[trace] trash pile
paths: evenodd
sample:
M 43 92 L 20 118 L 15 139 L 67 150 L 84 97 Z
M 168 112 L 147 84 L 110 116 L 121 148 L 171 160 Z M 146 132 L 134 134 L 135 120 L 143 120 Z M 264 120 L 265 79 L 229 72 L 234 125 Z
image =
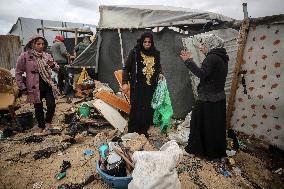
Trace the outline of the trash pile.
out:
M 78 79 L 75 79 L 74 84 L 72 85 L 75 90 L 75 96 L 78 97 L 88 97 L 92 95 L 92 92 L 95 87 L 95 85 L 94 80 L 90 78 L 86 69 L 84 67 Z
M 182 158 L 182 151 L 174 140 L 166 143 L 158 150 L 152 145 L 149 142 L 145 136 L 134 133 L 129 133 L 120 137 L 114 137 L 109 143 L 102 143 L 99 147 L 99 159 L 97 162 L 97 169 L 103 180 L 112 186 L 116 186 L 118 188 L 131 188 L 135 189 L 142 188 L 181 188 L 181 186 L 176 169 L 175 168 Z

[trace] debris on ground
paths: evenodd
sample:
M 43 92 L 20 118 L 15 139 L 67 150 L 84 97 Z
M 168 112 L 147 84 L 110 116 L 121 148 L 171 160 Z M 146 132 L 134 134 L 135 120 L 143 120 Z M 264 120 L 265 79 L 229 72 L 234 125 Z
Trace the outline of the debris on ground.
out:
M 186 145 L 188 139 L 190 115 L 184 120 L 175 120 L 171 129 L 168 134 L 161 134 L 158 128 L 150 127 L 149 132 L 149 137 L 135 133 L 127 133 L 126 129 L 119 131 L 120 126 L 126 127 L 127 114 L 120 112 L 109 104 L 125 121 L 121 124 L 93 106 L 94 100 L 87 102 L 85 98 L 73 98 L 67 103 L 67 99 L 59 98 L 54 119 L 54 135 L 38 136 L 33 135 L 36 126 L 32 129 L 20 132 L 11 129 L 6 130 L 5 121 L 1 120 L 0 125 L 1 132 L 0 151 L 0 188 L 13 188 L 17 189 L 28 188 L 64 188 L 68 189 L 79 188 L 111 188 L 100 177 L 96 170 L 96 164 L 100 157 L 99 149 L 102 144 L 116 143 L 115 147 L 111 164 L 121 160 L 126 170 L 125 175 L 131 177 L 137 165 L 132 156 L 137 152 L 159 153 L 159 149 L 170 140 L 174 139 L 182 146 Z M 238 138 L 239 150 L 234 150 L 232 140 L 228 139 L 227 157 L 220 160 L 207 160 L 206 158 L 190 156 L 183 156 L 176 165 L 176 172 L 182 189 L 197 188 L 265 188 L 283 188 L 283 169 L 284 162 L 282 153 L 272 149 L 252 136 L 248 136 L 241 133 L 236 133 Z M 80 116 L 79 107 L 84 102 L 89 105 L 89 115 L 85 117 Z M 32 106 L 22 103 L 23 105 L 16 113 L 28 112 L 33 110 Z M 95 90 L 101 91 L 98 86 L 114 94 L 107 86 L 95 81 Z M 64 173 L 56 176 L 59 180 L 54 178 L 57 173 Z M 21 104 L 22 98 L 16 100 Z M 87 171 L 89 176 L 84 176 Z M 21 175 L 20 178 L 14 175 Z M 72 165 L 72 169 L 67 170 Z M 117 159 L 118 155 L 122 158 Z

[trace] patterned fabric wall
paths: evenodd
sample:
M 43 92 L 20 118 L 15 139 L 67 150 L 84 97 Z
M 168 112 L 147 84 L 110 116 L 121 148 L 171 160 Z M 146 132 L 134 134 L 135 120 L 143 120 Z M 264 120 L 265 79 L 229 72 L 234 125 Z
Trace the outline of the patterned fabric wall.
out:
M 240 69 L 248 71 L 244 76 L 246 86 L 247 94 L 244 94 L 244 86 L 241 81 L 238 84 L 233 115 L 231 122 L 235 130 L 243 132 L 250 135 L 254 135 L 263 140 L 284 150 L 284 64 L 284 24 L 273 24 L 269 25 L 250 26 L 246 45 L 244 52 L 243 62 Z

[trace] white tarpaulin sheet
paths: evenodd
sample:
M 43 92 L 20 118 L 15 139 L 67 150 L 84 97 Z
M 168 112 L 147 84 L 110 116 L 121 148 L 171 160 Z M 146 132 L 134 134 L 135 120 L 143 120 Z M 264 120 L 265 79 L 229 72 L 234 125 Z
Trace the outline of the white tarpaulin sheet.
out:
M 284 150 L 284 70 L 284 66 L 283 62 L 284 58 L 284 24 L 274 24 L 270 25 L 266 25 L 250 26 L 246 46 L 244 50 L 243 63 L 241 66 L 241 70 L 246 70 L 247 72 L 244 77 L 246 84 L 247 94 L 244 94 L 244 86 L 239 82 L 235 100 L 235 109 L 231 123 L 234 129 L 250 135 L 254 135 L 263 140 Z
M 160 26 L 188 25 L 193 24 L 204 24 L 211 20 L 224 21 L 233 21 L 233 19 L 219 14 L 197 10 L 183 8 L 163 6 L 156 6 L 100 6 L 100 15 L 99 28 L 140 28 Z

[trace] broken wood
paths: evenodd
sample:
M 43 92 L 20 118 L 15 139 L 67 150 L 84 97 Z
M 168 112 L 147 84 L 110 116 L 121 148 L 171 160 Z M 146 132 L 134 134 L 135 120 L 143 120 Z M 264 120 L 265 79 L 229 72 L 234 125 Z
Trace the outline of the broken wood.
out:
M 84 118 L 80 118 L 80 122 L 85 124 L 92 125 L 100 127 L 102 126 L 109 125 L 109 124 L 106 120 L 102 119 L 96 119 Z
M 109 92 L 105 91 L 100 91 L 96 93 L 95 96 L 100 99 L 116 108 L 125 112 L 128 113 L 130 112 L 130 104 L 125 100 Z
M 77 104 L 82 102 L 86 100 L 85 99 L 84 97 L 82 98 L 77 99 L 79 98 L 75 99 L 73 99 L 72 102 L 73 104 Z
M 114 74 L 119 84 L 120 88 L 122 88 L 122 77 L 123 71 L 122 70 L 118 70 L 114 72 Z M 123 93 L 129 104 L 130 102 L 130 85 L 128 82 L 128 89 L 129 89 L 127 93 L 128 94 L 125 94 Z
M 229 99 L 228 101 L 227 114 L 227 121 L 226 119 L 227 127 L 228 129 L 232 127 L 231 125 L 231 121 L 234 103 L 235 101 L 236 92 L 238 83 L 238 76 L 240 71 L 241 65 L 243 61 L 243 52 L 246 44 L 247 36 L 249 28 L 249 18 L 245 18 L 243 21 L 241 28 L 240 37 L 240 45 L 238 49 L 235 67 L 234 69 L 232 82 Z
M 127 123 L 127 122 L 121 115 L 117 110 L 110 105 L 106 103 L 100 99 L 96 99 L 93 104 L 94 106 L 104 117 L 114 128 L 120 130 L 118 131 L 123 132 L 125 127 L 126 127 Z
M 130 161 L 124 154 L 122 150 L 116 147 L 114 147 L 114 151 L 125 160 L 126 164 L 129 165 L 133 170 L 135 166 L 134 166 L 133 162 Z

